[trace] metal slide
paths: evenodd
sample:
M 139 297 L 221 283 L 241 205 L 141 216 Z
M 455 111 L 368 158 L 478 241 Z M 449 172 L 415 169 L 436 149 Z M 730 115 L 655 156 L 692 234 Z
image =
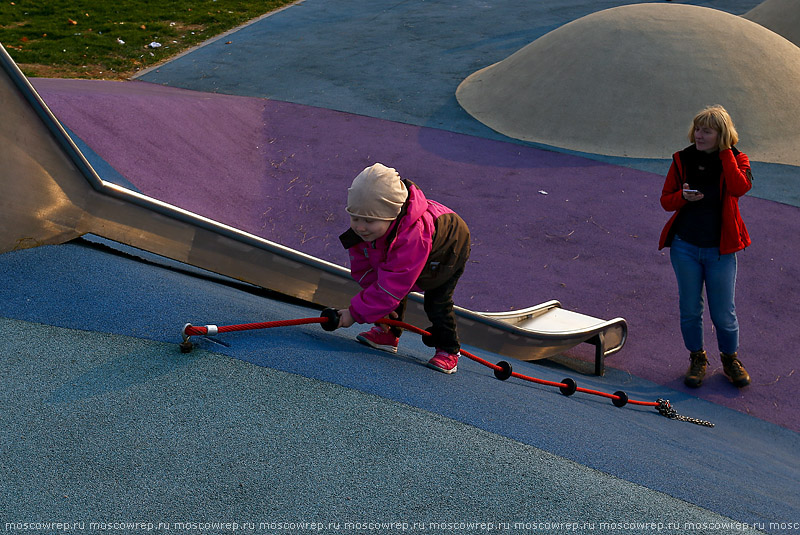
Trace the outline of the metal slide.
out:
M 105 181 L 100 178 L 0 43 L 0 110 L 0 253 L 42 245 L 63 243 L 86 234 L 92 234 L 319 305 L 344 308 L 359 288 L 346 269 Z M 605 357 L 619 351 L 627 339 L 627 324 L 624 319 L 602 320 L 563 309 L 556 300 L 533 307 L 502 313 L 479 313 L 456 307 L 460 337 L 463 343 L 520 360 L 534 360 L 556 356 L 582 343 L 595 345 L 595 373 L 602 376 Z M 423 327 L 429 323 L 423 311 L 421 294 L 411 294 L 405 321 Z

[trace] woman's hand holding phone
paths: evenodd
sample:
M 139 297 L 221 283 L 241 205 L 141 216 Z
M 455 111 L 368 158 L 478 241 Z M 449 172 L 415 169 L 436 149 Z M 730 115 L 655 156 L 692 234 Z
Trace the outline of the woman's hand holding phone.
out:
M 688 183 L 684 183 L 682 192 L 683 198 L 690 202 L 699 201 L 704 197 L 704 194 L 698 190 L 692 189 L 690 188 Z

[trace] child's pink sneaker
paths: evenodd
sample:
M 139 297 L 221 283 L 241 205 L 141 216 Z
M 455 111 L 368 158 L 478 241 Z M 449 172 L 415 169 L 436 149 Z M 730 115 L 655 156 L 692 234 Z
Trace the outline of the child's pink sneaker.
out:
M 368 331 L 360 333 L 356 338 L 358 341 L 374 348 L 389 352 L 396 353 L 399 340 L 391 331 L 384 331 L 382 327 L 378 325 L 375 325 Z
M 431 368 L 447 374 L 456 373 L 458 360 L 460 353 L 453 354 L 441 349 L 437 349 L 436 354 L 429 360 L 428 365 Z

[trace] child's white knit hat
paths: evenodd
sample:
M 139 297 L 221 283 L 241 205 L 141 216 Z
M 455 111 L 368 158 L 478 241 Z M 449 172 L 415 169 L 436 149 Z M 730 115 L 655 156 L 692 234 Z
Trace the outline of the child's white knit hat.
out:
M 366 168 L 356 176 L 348 192 L 346 211 L 353 216 L 384 220 L 392 220 L 398 216 L 408 196 L 408 191 L 400 176 L 394 168 L 389 168 L 379 163 L 375 164 Z

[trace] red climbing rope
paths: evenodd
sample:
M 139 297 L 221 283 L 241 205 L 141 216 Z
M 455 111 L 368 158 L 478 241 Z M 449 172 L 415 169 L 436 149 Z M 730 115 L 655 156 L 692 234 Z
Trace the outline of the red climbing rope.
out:
M 619 391 L 612 394 L 577 386 L 574 380 L 567 378 L 560 383 L 536 378 L 513 372 L 510 364 L 504 361 L 494 364 L 462 349 L 460 354 L 493 370 L 496 377 L 502 381 L 512 377 L 538 384 L 559 388 L 562 394 L 569 396 L 577 392 L 590 394 L 610 399 L 616 407 L 621 407 L 628 403 L 636 405 L 657 407 L 660 414 L 672 419 L 687 421 L 709 427 L 715 424 L 706 421 L 678 415 L 667 400 L 659 399 L 655 401 L 641 401 L 629 399 L 625 392 Z M 182 330 L 183 341 L 180 345 L 182 352 L 188 353 L 194 347 L 189 336 L 212 336 L 218 333 L 232 332 L 319 323 L 325 330 L 332 331 L 338 327 L 338 311 L 329 308 L 323 311 L 321 317 L 221 326 L 212 325 L 196 326 L 187 323 Z M 432 336 L 427 331 L 397 320 L 384 319 L 377 322 L 398 327 L 425 336 Z
M 511 371 L 510 376 L 538 384 L 556 387 L 562 389 L 570 389 L 570 385 L 566 383 L 561 383 L 535 378 Z M 399 327 L 424 336 L 431 336 L 428 332 L 397 320 L 385 319 L 378 322 Z M 498 364 L 493 364 L 462 349 L 461 354 L 497 372 L 504 372 L 504 367 Z M 606 397 L 612 400 L 622 401 L 623 397 L 617 394 L 609 394 L 594 390 L 579 387 L 575 386 L 575 391 Z M 659 402 L 653 402 L 639 401 L 627 399 L 627 403 L 646 406 L 659 406 Z

